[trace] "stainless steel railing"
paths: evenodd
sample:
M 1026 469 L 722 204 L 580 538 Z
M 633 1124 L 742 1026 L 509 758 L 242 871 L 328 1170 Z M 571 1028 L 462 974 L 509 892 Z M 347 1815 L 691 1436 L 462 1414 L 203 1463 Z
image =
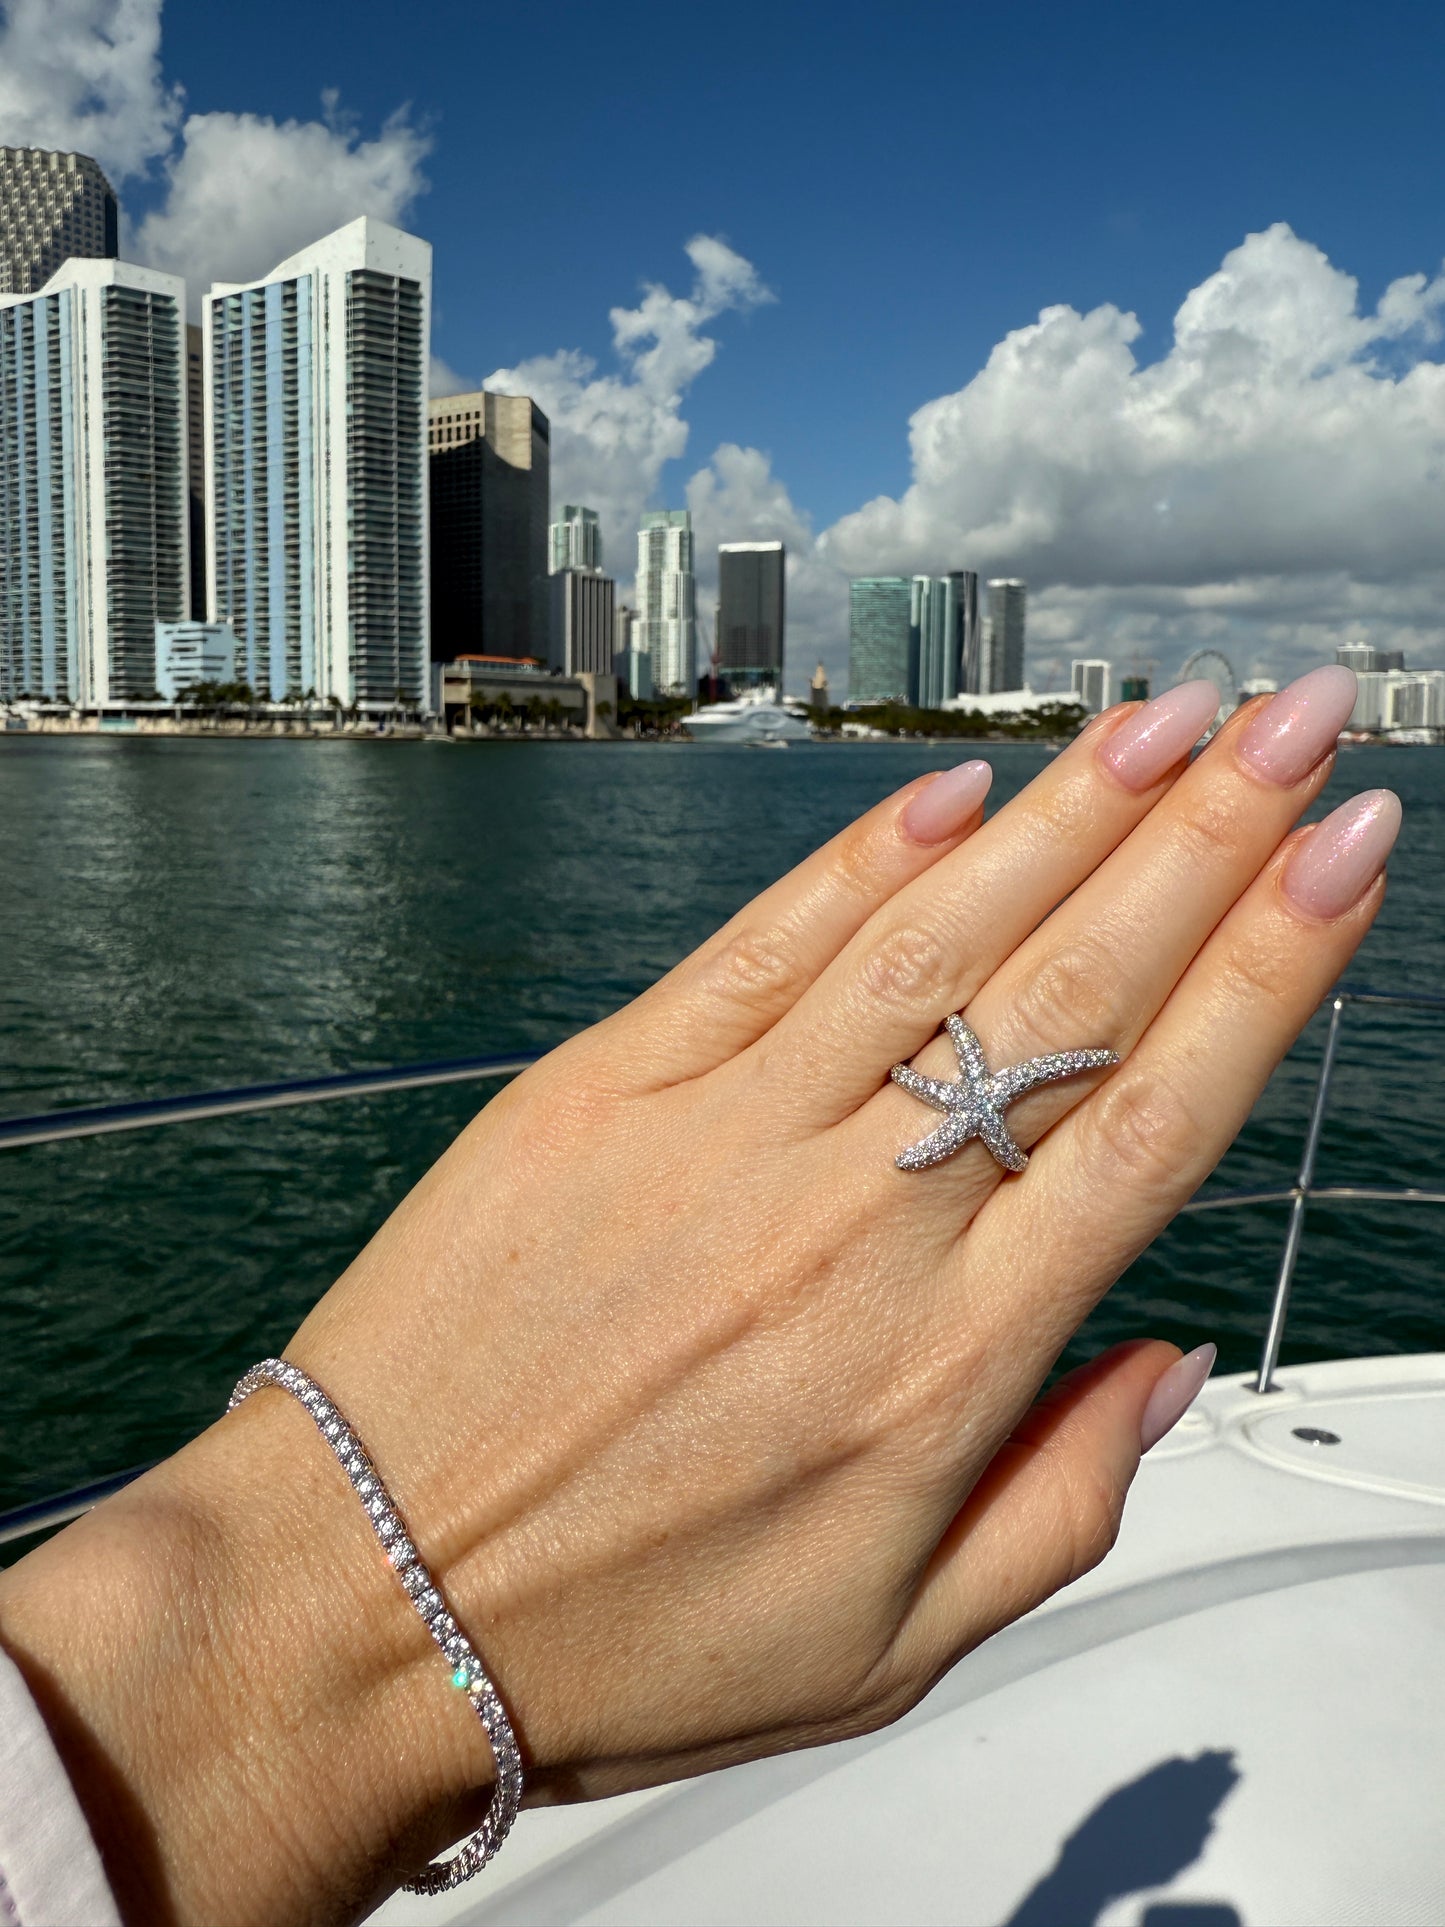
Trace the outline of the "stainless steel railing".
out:
M 48 1113 L 0 1121 L 0 1150 L 408 1089 L 513 1076 L 537 1061 L 536 1053 L 457 1060 L 194 1094 L 180 1097 Z M 1315 1165 L 1334 1074 L 1345 1008 L 1350 1005 L 1412 1008 L 1445 1014 L 1445 995 L 1382 992 L 1365 986 L 1340 986 L 1328 1000 L 1330 1017 L 1297 1176 L 1291 1185 L 1216 1193 L 1189 1201 L 1179 1215 L 1288 1202 L 1290 1211 L 1261 1358 L 1253 1389 L 1262 1395 L 1272 1391 L 1307 1213 L 1311 1205 L 1355 1203 L 1445 1203 L 1445 1189 L 1314 1184 Z M 0 1514 L 0 1545 L 65 1524 L 149 1468 L 141 1466 L 62 1495 Z

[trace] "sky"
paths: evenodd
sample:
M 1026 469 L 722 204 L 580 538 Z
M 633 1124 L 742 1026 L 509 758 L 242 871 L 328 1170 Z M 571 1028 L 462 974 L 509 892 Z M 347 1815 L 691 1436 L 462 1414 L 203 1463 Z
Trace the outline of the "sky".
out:
M 801 689 L 821 658 L 837 692 L 846 684 L 847 576 L 969 568 L 1030 583 L 1029 674 L 1036 688 L 1066 686 L 1071 656 L 1102 654 L 1171 682 L 1194 650 L 1220 648 L 1239 674 L 1284 677 L 1361 638 L 1445 667 L 1445 201 L 1439 192 L 1445 10 L 1410 4 L 1321 13 L 1317 5 L 953 4 L 731 4 L 726 8 L 373 0 L 168 0 L 0 0 L 0 143 L 80 148 L 102 161 L 123 198 L 123 253 L 205 285 L 253 275 L 360 212 L 405 224 L 434 245 L 433 390 L 485 384 L 533 393 L 553 420 L 553 498 L 600 509 L 609 565 L 626 593 L 641 508 L 690 506 L 697 531 L 700 607 L 710 609 L 717 541 L 781 536 L 789 545 L 789 684 Z

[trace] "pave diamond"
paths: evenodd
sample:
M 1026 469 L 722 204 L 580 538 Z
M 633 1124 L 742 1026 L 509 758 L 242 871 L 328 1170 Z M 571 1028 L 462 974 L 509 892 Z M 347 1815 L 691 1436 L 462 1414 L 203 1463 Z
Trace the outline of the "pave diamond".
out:
M 1118 1053 L 1105 1049 L 1085 1049 L 1049 1054 L 990 1074 L 978 1038 L 960 1015 L 953 1015 L 946 1022 L 961 1072 L 958 1081 L 946 1081 L 927 1077 L 905 1065 L 894 1065 L 890 1074 L 893 1082 L 945 1114 L 945 1122 L 928 1136 L 903 1151 L 895 1160 L 900 1170 L 920 1170 L 943 1161 L 975 1136 L 981 1140 L 1000 1164 L 1010 1171 L 1023 1171 L 1029 1158 L 1008 1131 L 1002 1115 L 1007 1105 L 1034 1087 L 1119 1063 Z
M 313 1381 L 286 1360 L 267 1359 L 252 1367 L 235 1387 L 228 1410 L 268 1383 L 293 1393 L 311 1414 L 359 1496 L 401 1582 L 453 1668 L 453 1683 L 464 1690 L 488 1739 L 496 1774 L 491 1803 L 481 1825 L 448 1860 L 430 1864 L 406 1889 L 420 1895 L 440 1894 L 457 1886 L 487 1866 L 507 1837 L 521 1805 L 523 1780 L 520 1754 L 508 1715 L 481 1662 L 455 1622 L 386 1493 L 385 1486 L 344 1419 Z

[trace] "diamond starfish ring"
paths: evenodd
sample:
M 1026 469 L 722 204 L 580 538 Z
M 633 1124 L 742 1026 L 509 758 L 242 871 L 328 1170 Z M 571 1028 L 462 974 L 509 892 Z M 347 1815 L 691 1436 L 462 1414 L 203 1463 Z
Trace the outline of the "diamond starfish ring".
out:
M 944 1160 L 973 1138 L 978 1136 L 1001 1165 L 1013 1172 L 1024 1170 L 1029 1158 L 1010 1134 L 1002 1116 L 1006 1107 L 1024 1093 L 1040 1085 L 1119 1063 L 1118 1054 L 1108 1049 L 1086 1049 L 1049 1054 L 990 1074 L 979 1040 L 961 1016 L 949 1016 L 946 1027 L 956 1050 L 961 1076 L 953 1082 L 929 1078 L 902 1064 L 893 1066 L 890 1077 L 903 1088 L 945 1114 L 945 1122 L 931 1134 L 902 1152 L 895 1160 L 901 1170 L 921 1170 Z

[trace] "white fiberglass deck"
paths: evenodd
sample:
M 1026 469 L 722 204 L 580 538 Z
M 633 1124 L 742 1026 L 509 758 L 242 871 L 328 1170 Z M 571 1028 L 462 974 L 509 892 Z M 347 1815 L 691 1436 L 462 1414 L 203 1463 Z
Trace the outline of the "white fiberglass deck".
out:
M 550 1923 L 986 1923 L 988 1927 L 1373 1927 L 1445 1921 L 1445 1354 L 1285 1368 L 1268 1398 L 1249 1392 L 1246 1379 L 1219 1380 L 1139 1472 L 1119 1545 L 1100 1570 L 966 1659 L 907 1720 L 877 1736 L 591 1807 L 525 1812 L 497 1863 L 452 1897 L 392 1900 L 376 1922 L 545 1927 Z M 1298 1439 L 1297 1427 L 1338 1435 L 1338 1444 Z

